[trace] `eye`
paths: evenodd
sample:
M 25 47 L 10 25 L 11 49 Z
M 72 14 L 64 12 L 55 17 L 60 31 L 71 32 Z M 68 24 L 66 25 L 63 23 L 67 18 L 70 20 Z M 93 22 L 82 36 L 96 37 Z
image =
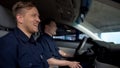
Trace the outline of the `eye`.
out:
M 32 17 L 39 17 L 39 15 L 37 14 L 32 14 Z
M 32 14 L 32 17 L 35 17 L 36 15 L 37 14 Z

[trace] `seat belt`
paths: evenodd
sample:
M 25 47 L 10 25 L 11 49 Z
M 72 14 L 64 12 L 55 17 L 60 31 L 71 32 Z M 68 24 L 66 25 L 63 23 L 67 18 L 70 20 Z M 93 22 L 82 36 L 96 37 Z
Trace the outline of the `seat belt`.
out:
M 11 28 L 5 27 L 1 25 L 0 26 L 0 30 L 7 31 L 13 31 L 13 29 Z

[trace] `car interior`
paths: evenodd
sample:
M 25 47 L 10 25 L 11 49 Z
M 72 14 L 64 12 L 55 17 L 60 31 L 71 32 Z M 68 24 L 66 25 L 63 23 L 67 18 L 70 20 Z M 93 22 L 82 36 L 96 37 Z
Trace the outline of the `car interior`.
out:
M 95 16 L 93 13 L 91 14 L 88 13 L 90 9 L 91 1 L 93 0 L 25 0 L 28 1 L 33 1 L 37 7 L 40 13 L 41 19 L 44 19 L 48 17 L 52 17 L 56 19 L 57 21 L 57 25 L 58 29 L 57 31 L 57 35 L 52 37 L 55 39 L 56 43 L 60 49 L 64 50 L 65 52 L 69 53 L 75 57 L 67 57 L 69 58 L 63 57 L 63 59 L 64 59 L 72 61 L 79 61 L 83 68 L 120 68 L 120 62 L 119 64 L 120 58 L 119 60 L 120 54 L 120 44 L 108 43 L 104 41 L 99 40 L 95 40 L 93 39 L 85 33 L 73 27 L 72 23 L 76 22 L 78 24 L 83 23 L 85 19 L 86 20 L 91 21 L 92 19 L 94 22 L 98 22 L 100 18 Z M 8 1 L 10 0 L 5 0 L 0 2 L 0 37 L 2 37 L 11 31 L 16 27 L 16 22 L 11 12 L 11 8 L 13 4 L 20 0 L 16 0 Z M 103 31 L 108 31 L 105 28 L 106 26 L 100 30 L 104 29 Z M 36 34 L 35 37 L 37 38 L 39 34 Z M 97 26 L 96 23 L 96 27 L 101 28 L 101 26 Z M 66 67 L 58 67 L 61 68 L 69 68 L 65 66 Z M 102 0 L 97 0 L 103 3 Z M 118 27 L 116 27 L 115 30 L 118 30 Z M 93 15 L 93 17 L 92 18 L 89 16 Z M 108 29 L 110 31 L 112 31 L 112 29 Z M 103 17 L 102 20 L 104 20 Z M 118 21 L 117 24 L 119 24 Z M 89 17 L 86 16 L 88 15 Z M 119 8 L 118 6 L 117 8 Z M 97 19 L 95 19 L 96 17 Z M 93 20 L 94 18 L 95 20 Z
M 60 27 L 60 23 L 58 26 L 57 35 L 53 37 L 56 41 L 56 43 L 60 49 L 64 50 L 65 51 L 70 54 L 74 55 L 74 57 L 72 58 L 64 58 L 71 61 L 79 61 L 83 67 L 84 68 L 119 68 L 120 66 L 119 66 L 120 64 L 118 63 L 120 60 L 119 61 L 120 53 L 119 55 L 120 47 L 118 44 L 104 42 L 104 41 L 97 40 L 93 40 L 93 39 L 89 37 L 85 34 L 84 33 L 79 31 L 79 32 L 74 28 L 64 24 L 63 23 Z M 59 67 L 62 68 L 67 68 L 65 67 Z

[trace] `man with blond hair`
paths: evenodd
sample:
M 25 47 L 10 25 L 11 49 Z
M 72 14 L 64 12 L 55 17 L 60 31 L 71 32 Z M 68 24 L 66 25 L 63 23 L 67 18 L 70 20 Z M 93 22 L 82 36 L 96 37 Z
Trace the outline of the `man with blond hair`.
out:
M 41 46 L 38 45 L 41 45 L 36 42 L 35 41 L 32 35 L 33 33 L 38 32 L 38 25 L 40 21 L 39 16 L 39 14 L 37 8 L 30 2 L 17 2 L 13 7 L 13 13 L 16 19 L 17 23 L 17 27 L 12 31 L 6 35 L 4 37 L 0 38 L 0 68 L 48 68 L 48 65 L 46 59 L 47 58 L 49 57 L 45 57 L 44 52 L 43 54 L 43 50 Z

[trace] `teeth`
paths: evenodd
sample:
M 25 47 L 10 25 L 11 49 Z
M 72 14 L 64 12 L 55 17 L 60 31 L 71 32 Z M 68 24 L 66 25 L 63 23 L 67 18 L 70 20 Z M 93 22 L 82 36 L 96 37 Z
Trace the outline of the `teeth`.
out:
M 36 23 L 32 24 L 37 27 L 38 27 L 38 24 Z
M 37 27 L 39 26 L 37 25 L 33 25 Z
M 37 26 L 37 24 L 34 24 L 34 26 Z

